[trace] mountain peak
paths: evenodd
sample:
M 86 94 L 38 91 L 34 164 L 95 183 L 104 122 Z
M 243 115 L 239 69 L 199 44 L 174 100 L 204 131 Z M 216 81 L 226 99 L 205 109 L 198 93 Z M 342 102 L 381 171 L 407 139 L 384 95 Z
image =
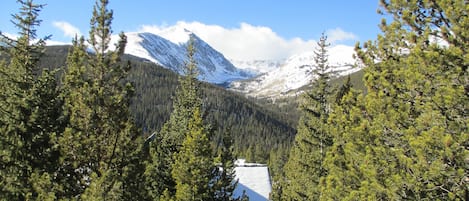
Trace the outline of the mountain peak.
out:
M 182 74 L 185 63 L 187 60 L 186 52 L 187 44 L 190 38 L 194 38 L 194 46 L 196 50 L 194 58 L 195 57 L 199 70 L 199 79 L 205 81 L 218 84 L 222 84 L 236 80 L 249 78 L 251 75 L 237 68 L 220 53 L 192 32 L 184 28 L 177 27 L 173 30 L 164 32 L 162 35 L 158 35 L 146 32 L 142 33 L 132 33 L 128 34 L 128 46 L 126 49 L 126 53 L 139 57 L 147 59 L 162 66 Z

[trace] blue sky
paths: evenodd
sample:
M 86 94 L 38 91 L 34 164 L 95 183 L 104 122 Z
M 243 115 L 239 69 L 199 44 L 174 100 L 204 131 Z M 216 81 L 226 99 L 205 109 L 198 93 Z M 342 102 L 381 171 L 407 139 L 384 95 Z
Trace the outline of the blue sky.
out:
M 382 17 L 376 13 L 378 6 L 378 0 L 356 1 L 330 0 L 325 1 L 317 0 L 223 0 L 137 0 L 130 1 L 119 0 L 111 0 L 109 8 L 114 10 L 113 29 L 115 33 L 122 31 L 127 32 L 144 31 L 144 27 L 170 27 L 180 22 L 192 23 L 196 22 L 205 25 L 215 25 L 219 28 L 230 30 L 248 30 L 241 28 L 243 24 L 260 32 L 260 28 L 267 28 L 277 37 L 288 42 L 298 39 L 305 43 L 318 39 L 323 30 L 333 39 L 333 43 L 352 45 L 357 41 L 363 41 L 374 39 L 379 32 L 378 25 Z M 86 36 L 89 29 L 89 21 L 94 3 L 94 0 L 38 0 L 34 2 L 42 4 L 47 4 L 40 14 L 40 19 L 44 20 L 38 31 L 39 36 L 53 34 L 52 41 L 70 42 L 73 34 L 77 32 Z M 17 12 L 19 5 L 13 0 L 3 1 L 0 10 L 0 31 L 12 34 L 17 32 L 10 23 L 11 15 Z M 200 33 L 200 35 L 212 36 L 213 35 Z M 208 27 L 206 31 L 212 30 Z

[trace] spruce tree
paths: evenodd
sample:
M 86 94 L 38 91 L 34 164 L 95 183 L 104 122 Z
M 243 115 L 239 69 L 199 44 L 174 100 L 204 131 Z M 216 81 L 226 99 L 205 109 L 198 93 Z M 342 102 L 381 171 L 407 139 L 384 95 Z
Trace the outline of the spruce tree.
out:
M 172 117 L 180 123 L 181 128 L 172 132 L 166 133 L 167 142 L 172 142 L 174 151 L 172 156 L 174 161 L 171 165 L 171 174 L 176 184 L 175 189 L 175 200 L 207 200 L 212 199 L 213 195 L 214 176 L 215 168 L 209 134 L 208 127 L 203 123 L 201 109 L 201 100 L 198 93 L 199 87 L 196 81 L 197 71 L 197 64 L 194 59 L 195 52 L 194 41 L 191 35 L 187 48 L 188 60 L 186 64 L 186 78 L 182 79 L 179 91 L 176 97 L 175 108 Z M 171 120 L 169 126 L 173 126 Z
M 203 123 L 200 108 L 196 108 L 193 112 L 193 116 L 190 120 L 189 126 L 189 130 L 184 140 L 180 151 L 174 155 L 174 163 L 172 166 L 172 175 L 176 183 L 176 189 L 175 200 L 182 201 L 201 201 L 210 200 L 214 198 L 213 191 L 214 181 L 216 169 L 213 158 L 211 145 L 208 132 Z
M 187 47 L 187 54 L 188 60 L 185 64 L 184 72 L 184 76 L 179 79 L 180 84 L 178 88 L 177 88 L 173 103 L 173 110 L 171 114 L 170 119 L 166 122 L 161 131 L 165 142 L 168 142 L 170 151 L 174 152 L 178 152 L 179 148 L 182 145 L 182 141 L 186 138 L 184 134 L 188 131 L 189 120 L 192 116 L 192 112 L 197 108 L 202 106 L 202 101 L 200 97 L 200 85 L 197 80 L 198 72 L 197 65 L 194 57 L 196 51 L 194 46 L 195 41 L 191 35 Z
M 58 98 L 57 84 L 53 72 L 42 72 L 38 65 L 39 60 L 44 51 L 45 41 L 50 37 L 45 37 L 37 40 L 36 27 L 40 25 L 41 20 L 38 19 L 38 15 L 43 6 L 29 1 L 17 1 L 21 6 L 19 13 L 13 16 L 13 23 L 19 30 L 19 37 L 15 39 L 9 38 L 2 34 L 0 38 L 2 46 L 1 53 L 6 55 L 9 60 L 8 62 L 0 62 L 0 85 L 3 91 L 0 97 L 0 144 L 0 155 L 2 159 L 0 163 L 0 199 L 14 200 L 55 198 L 53 194 L 47 194 L 44 189 L 53 189 L 50 175 L 57 169 L 58 157 L 56 146 L 56 135 L 60 133 L 61 125 L 59 120 L 61 115 L 60 106 L 61 102 Z
M 201 107 L 202 103 L 199 93 L 200 87 L 197 81 L 197 67 L 194 58 L 195 51 L 194 46 L 194 41 L 191 36 L 187 48 L 188 60 L 185 65 L 185 76 L 179 78 L 180 85 L 177 89 L 173 102 L 173 110 L 168 121 L 163 126 L 160 132 L 155 135 L 155 139 L 150 146 L 150 155 L 151 161 L 148 163 L 145 171 L 147 187 L 150 194 L 154 199 L 158 200 L 161 195 L 166 191 L 169 195 L 174 195 L 176 191 L 176 183 L 172 176 L 172 166 L 174 155 L 178 153 L 189 130 L 189 123 L 195 109 Z
M 236 187 L 238 182 L 235 178 L 235 162 L 236 158 L 234 154 L 233 140 L 231 136 L 231 129 L 228 129 L 223 132 L 219 154 L 217 160 L 219 166 L 217 169 L 215 177 L 215 185 L 213 186 L 214 192 L 214 197 L 213 195 L 214 200 L 223 201 L 238 200 L 233 197 L 233 193 Z
M 270 200 L 281 200 L 283 192 L 283 188 L 285 180 L 285 175 L 283 169 L 285 165 L 288 160 L 289 148 L 285 145 L 280 145 L 276 148 L 271 150 L 268 163 L 269 171 L 272 182 L 272 191 L 269 196 Z
M 170 193 L 174 194 L 175 183 L 171 175 L 172 152 L 169 151 L 169 146 L 163 141 L 163 137 L 160 132 L 152 134 L 152 138 L 147 140 L 151 140 L 148 150 L 149 154 L 149 159 L 146 161 L 144 174 L 145 178 L 145 188 L 148 193 L 148 196 L 153 200 L 169 200 L 171 197 Z
M 336 101 L 329 116 L 328 122 L 330 126 L 330 133 L 334 143 L 326 154 L 324 161 L 324 168 L 328 170 L 328 174 L 322 177 L 320 183 L 321 199 L 326 200 L 353 200 L 358 198 L 355 194 L 351 194 L 351 189 L 355 188 L 363 179 L 363 175 L 361 171 L 366 170 L 368 162 L 364 156 L 365 148 L 368 142 L 363 139 L 367 137 L 359 134 L 361 127 L 365 121 L 362 122 L 363 95 L 352 88 L 348 78 L 347 81 L 339 90 L 336 96 Z M 357 150 L 352 153 L 351 150 Z M 359 198 L 360 199 L 368 199 L 366 198 Z
M 311 91 L 305 94 L 301 107 L 302 115 L 299 122 L 298 129 L 294 144 L 290 152 L 290 156 L 285 166 L 285 182 L 282 186 L 284 200 L 316 200 L 320 199 L 319 182 L 321 177 L 328 174 L 323 166 L 323 162 L 327 151 L 331 145 L 331 138 L 328 132 L 328 128 L 327 121 L 330 109 L 330 100 L 332 97 L 332 89 L 328 82 L 331 76 L 330 68 L 327 62 L 327 47 L 329 46 L 326 35 L 323 35 L 318 42 L 318 47 L 315 53 L 315 61 L 317 66 L 313 72 L 316 78 Z

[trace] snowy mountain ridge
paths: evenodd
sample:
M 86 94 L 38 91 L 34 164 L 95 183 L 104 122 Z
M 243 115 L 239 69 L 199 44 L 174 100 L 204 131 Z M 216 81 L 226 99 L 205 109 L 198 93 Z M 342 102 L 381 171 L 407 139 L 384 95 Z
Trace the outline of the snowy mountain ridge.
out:
M 184 65 L 187 60 L 187 46 L 190 38 L 194 38 L 194 46 L 196 50 L 195 55 L 195 60 L 199 69 L 199 79 L 207 82 L 219 84 L 231 82 L 235 80 L 247 79 L 253 76 L 251 73 L 237 68 L 219 52 L 190 31 L 185 29 L 180 31 L 175 31 L 171 40 L 167 39 L 155 34 L 146 32 L 140 33 L 127 33 L 127 39 L 128 41 L 125 53 L 143 58 L 155 63 L 159 64 L 180 74 L 183 74 L 184 70 Z
M 230 84 L 229 89 L 245 94 L 248 96 L 260 98 L 274 98 L 280 96 L 296 95 L 301 87 L 310 84 L 314 79 L 312 72 L 316 66 L 314 59 L 314 52 L 312 51 L 290 56 L 280 67 L 252 79 L 235 81 Z M 350 46 L 336 45 L 328 49 L 329 61 L 328 63 L 335 77 L 344 76 L 360 70 L 360 67 L 355 67 L 355 61 L 353 57 L 354 52 L 354 48 Z

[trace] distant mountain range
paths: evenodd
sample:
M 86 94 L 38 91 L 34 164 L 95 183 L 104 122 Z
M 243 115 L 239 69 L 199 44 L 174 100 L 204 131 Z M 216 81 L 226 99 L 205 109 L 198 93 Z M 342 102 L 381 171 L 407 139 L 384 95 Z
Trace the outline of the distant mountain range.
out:
M 229 89 L 235 91 L 242 93 L 248 96 L 262 98 L 273 98 L 298 93 L 298 89 L 309 84 L 314 78 L 311 72 L 315 68 L 314 57 L 314 52 L 307 52 L 293 56 L 283 61 L 256 60 L 252 61 L 230 61 L 221 53 L 216 50 L 196 35 L 187 29 L 180 28 L 171 30 L 171 33 L 164 33 L 165 36 L 171 36 L 171 38 L 165 38 L 153 33 L 126 33 L 128 42 L 125 53 L 143 58 L 183 75 L 184 65 L 187 59 L 187 55 L 186 50 L 189 39 L 193 37 L 196 51 L 195 57 L 199 70 L 199 79 L 207 82 L 225 86 Z M 355 62 L 353 58 L 354 49 L 350 46 L 338 45 L 329 48 L 329 63 L 336 75 L 341 76 L 349 74 L 359 70 L 359 68 L 353 68 Z
M 306 85 L 309 85 L 314 78 L 312 72 L 316 67 L 314 59 L 314 52 L 306 52 L 304 53 L 292 56 L 286 60 L 277 68 L 251 79 L 234 81 L 228 86 L 232 90 L 237 91 L 252 97 L 261 98 L 274 98 L 280 96 L 290 96 L 302 92 L 298 90 Z M 359 67 L 355 67 L 355 62 L 353 58 L 354 48 L 349 46 L 338 45 L 330 48 L 328 53 L 329 55 L 329 65 L 331 68 L 333 77 L 338 77 L 347 75 L 362 69 Z

